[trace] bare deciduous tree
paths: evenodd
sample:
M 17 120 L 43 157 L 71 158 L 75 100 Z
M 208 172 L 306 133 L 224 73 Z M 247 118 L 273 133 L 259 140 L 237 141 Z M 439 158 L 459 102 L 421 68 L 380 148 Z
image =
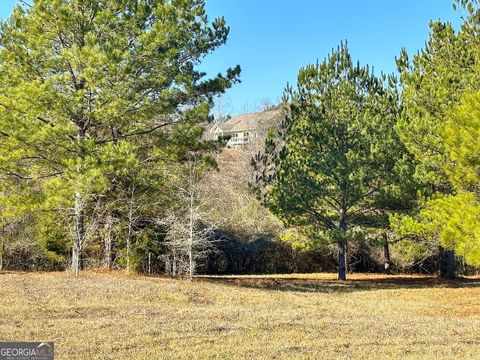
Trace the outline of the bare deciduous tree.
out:
M 176 181 L 174 181 L 172 190 L 175 194 L 177 199 L 177 204 L 169 213 L 166 217 L 157 222 L 162 225 L 167 229 L 166 236 L 166 244 L 170 251 L 166 256 L 166 261 L 167 272 L 173 275 L 186 274 L 191 281 L 196 270 L 198 261 L 206 256 L 209 252 L 214 250 L 212 239 L 213 232 L 219 225 L 207 222 L 209 210 L 206 209 L 204 198 L 200 188 L 201 184 L 202 175 L 205 170 L 205 166 L 202 161 L 194 159 L 187 164 L 185 169 L 179 168 Z

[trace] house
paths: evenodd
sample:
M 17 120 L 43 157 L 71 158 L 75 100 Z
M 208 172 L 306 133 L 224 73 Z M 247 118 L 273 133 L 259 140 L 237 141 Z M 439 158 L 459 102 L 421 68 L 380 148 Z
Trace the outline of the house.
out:
M 226 146 L 229 148 L 237 149 L 246 147 L 254 141 L 261 127 L 269 123 L 280 114 L 280 110 L 269 110 L 267 111 L 237 115 L 225 121 L 215 123 L 207 129 L 207 138 L 215 140 L 222 139 L 228 139 Z

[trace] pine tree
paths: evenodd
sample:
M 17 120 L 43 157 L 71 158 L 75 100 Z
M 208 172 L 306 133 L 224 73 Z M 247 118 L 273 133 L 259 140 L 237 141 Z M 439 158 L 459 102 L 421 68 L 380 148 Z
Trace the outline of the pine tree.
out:
M 480 226 L 480 207 L 479 203 L 480 195 L 480 159 L 479 155 L 480 147 L 480 94 L 467 91 L 461 98 L 460 104 L 454 107 L 447 115 L 445 123 L 438 127 L 446 157 L 450 160 L 444 165 L 443 170 L 454 189 L 453 194 L 437 194 L 426 202 L 415 216 L 400 217 L 393 218 L 393 225 L 401 236 L 427 242 L 433 239 L 444 248 L 454 250 L 456 254 L 463 256 L 468 264 L 478 266 L 480 262 L 480 240 L 478 233 Z M 454 277 L 452 268 L 448 277 Z
M 464 190 L 458 187 L 452 174 L 452 169 L 457 167 L 452 156 L 453 154 L 445 138 L 445 130 L 451 120 L 451 109 L 460 103 L 464 92 L 480 91 L 480 79 L 478 75 L 478 49 L 480 45 L 480 35 L 479 31 L 480 11 L 477 0 L 459 0 L 454 3 L 455 8 L 459 5 L 466 13 L 461 29 L 457 33 L 451 24 L 438 21 L 430 23 L 431 32 L 426 47 L 410 60 L 404 49 L 397 62 L 401 75 L 402 89 L 403 112 L 397 128 L 402 140 L 417 162 L 415 178 L 428 189 L 422 196 L 427 198 L 433 194 L 434 206 L 438 207 L 437 197 L 455 200 L 455 196 Z M 445 255 L 441 262 L 440 274 L 446 276 L 448 272 L 453 278 L 454 268 L 453 240 L 445 239 L 439 232 L 434 238 L 440 241 L 440 253 Z M 397 228 L 400 232 L 413 234 L 415 226 L 401 230 Z M 412 218 L 400 224 L 406 225 L 416 223 Z M 453 132 L 462 131 L 458 127 Z M 417 220 L 422 223 L 421 215 Z M 454 172 L 460 173 L 458 167 Z M 397 227 L 399 222 L 395 219 Z M 422 198 L 419 203 L 424 203 Z
M 240 70 L 238 66 L 212 79 L 205 79 L 205 74 L 196 69 L 203 57 L 225 43 L 229 30 L 222 17 L 210 23 L 205 12 L 204 0 L 145 0 L 141 1 L 81 0 L 35 0 L 31 6 L 17 6 L 8 20 L 2 24 L 0 32 L 0 95 L 1 171 L 4 177 L 29 183 L 29 194 L 39 193 L 42 210 L 59 210 L 59 214 L 68 214 L 69 225 L 72 229 L 72 268 L 76 273 L 82 268 L 82 251 L 88 236 L 89 224 L 97 215 L 94 210 L 100 196 L 108 190 L 109 182 L 104 169 L 115 165 L 118 169 L 129 166 L 138 149 L 146 144 L 168 147 L 164 134 L 182 123 L 191 124 L 193 114 L 204 116 L 213 96 L 218 95 L 237 81 Z M 145 137 L 154 138 L 156 141 L 146 141 Z
M 382 203 L 395 185 L 401 168 L 401 161 L 405 153 L 394 129 L 398 110 L 398 99 L 394 79 L 389 77 L 389 84 L 374 76 L 369 68 L 353 64 L 346 44 L 342 44 L 322 63 L 307 66 L 299 71 L 297 90 L 287 87 L 284 101 L 288 109 L 284 129 L 275 143 L 281 150 L 274 158 L 274 167 L 266 171 L 268 186 L 267 203 L 274 212 L 290 226 L 310 226 L 317 236 L 336 240 L 338 244 L 339 266 L 339 280 L 346 280 L 346 245 L 348 239 L 353 239 L 358 231 L 371 224 L 372 219 L 381 211 Z M 276 147 L 270 142 L 271 149 Z

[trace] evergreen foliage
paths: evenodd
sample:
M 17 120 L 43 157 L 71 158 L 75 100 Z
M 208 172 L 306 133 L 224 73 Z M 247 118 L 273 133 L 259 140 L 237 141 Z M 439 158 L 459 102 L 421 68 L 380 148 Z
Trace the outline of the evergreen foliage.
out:
M 119 193 L 122 186 L 130 187 L 134 176 L 142 181 L 150 179 L 147 175 L 153 169 L 157 175 L 165 156 L 181 161 L 184 149 L 198 146 L 202 130 L 199 124 L 207 118 L 213 97 L 223 92 L 238 80 L 239 66 L 208 80 L 197 68 L 203 57 L 225 43 L 229 30 L 222 17 L 210 23 L 205 12 L 203 0 L 143 1 L 37 0 L 30 6 L 17 6 L 8 20 L 1 25 L 0 36 L 0 170 L 5 181 L 2 199 L 2 217 L 9 218 L 14 207 L 21 203 L 28 204 L 24 210 L 37 210 L 38 224 L 59 223 L 58 235 L 71 241 L 73 271 L 81 269 L 84 246 L 93 235 L 99 218 L 106 210 L 98 205 Z M 151 185 L 158 188 L 165 177 L 154 175 L 157 179 Z
M 345 247 L 347 239 L 354 239 L 359 230 L 371 225 L 384 209 L 384 204 L 398 186 L 401 173 L 407 169 L 407 156 L 394 129 L 399 108 L 397 91 L 393 77 L 376 78 L 368 67 L 354 65 L 346 45 L 342 43 L 327 59 L 314 65 L 309 65 L 299 71 L 297 90 L 287 86 L 285 93 L 285 103 L 288 108 L 285 127 L 281 133 L 281 149 L 275 159 L 275 172 L 273 176 L 269 175 L 271 185 L 267 202 L 271 209 L 289 225 L 307 227 L 318 236 L 339 242 L 339 279 L 345 279 Z

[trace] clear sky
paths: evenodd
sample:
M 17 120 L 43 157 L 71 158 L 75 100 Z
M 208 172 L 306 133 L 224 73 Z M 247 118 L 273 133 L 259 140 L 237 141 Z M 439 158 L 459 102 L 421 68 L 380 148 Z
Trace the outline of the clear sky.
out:
M 279 100 L 287 81 L 294 85 L 299 68 L 309 63 L 324 59 L 332 49 L 338 45 L 340 41 L 347 40 L 353 57 L 362 63 L 374 66 L 376 72 L 392 72 L 396 71 L 394 58 L 404 46 L 410 54 L 423 47 L 428 35 L 428 22 L 432 19 L 440 19 L 458 24 L 459 16 L 451 7 L 452 0 L 206 0 L 208 13 L 211 19 L 223 15 L 231 29 L 230 36 L 227 44 L 205 59 L 202 69 L 213 75 L 237 64 L 242 66 L 242 83 L 229 90 L 222 103 L 226 111 L 232 114 L 254 110 L 265 98 L 275 103 Z M 16 0 L 0 0 L 0 19 L 8 16 Z

